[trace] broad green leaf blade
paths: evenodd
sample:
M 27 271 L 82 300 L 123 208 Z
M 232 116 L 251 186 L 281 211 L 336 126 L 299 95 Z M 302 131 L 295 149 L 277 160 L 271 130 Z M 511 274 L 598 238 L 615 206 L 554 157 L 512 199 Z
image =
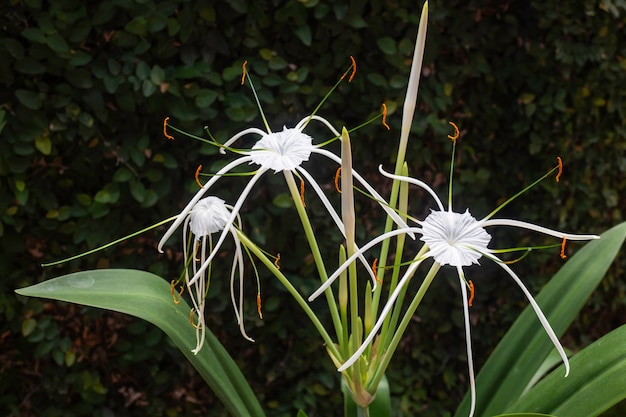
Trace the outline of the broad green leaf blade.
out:
M 534 387 L 539 380 L 540 380 L 551 371 L 562 363 L 562 360 L 560 355 L 556 349 L 552 349 L 549 354 L 544 361 L 537 370 L 523 391 L 521 395 L 525 395 L 530 389 Z M 565 349 L 568 359 L 572 354 L 571 350 Z
M 531 307 L 527 307 L 500 342 L 479 373 L 476 381 L 477 397 L 476 417 L 490 417 L 504 412 L 510 404 L 516 401 L 553 348 L 551 343 L 535 315 Z M 626 237 L 626 223 L 623 223 L 602 234 L 601 239 L 589 242 L 577 253 L 571 257 L 550 281 L 545 286 L 536 299 L 558 336 L 562 335 L 569 326 L 590 295 L 597 286 L 613 261 Z M 469 412 L 469 395 L 465 396 L 454 417 L 466 417 Z
M 141 318 L 155 325 L 165 332 L 199 372 L 217 396 L 234 416 L 259 417 L 265 415 L 249 385 L 232 359 L 211 332 L 207 330 L 205 344 L 202 350 L 195 356 L 190 350 L 196 346 L 195 329 L 189 324 L 190 308 L 183 300 L 177 305 L 173 302 L 169 284 L 161 278 L 151 273 L 135 270 L 109 269 L 78 272 L 56 278 L 16 291 L 19 295 L 45 298 L 75 303 L 117 311 Z
M 493 417 L 557 417 L 550 415 L 546 414 L 530 413 L 514 413 L 512 414 L 503 414 Z
M 626 324 L 611 332 L 584 349 L 573 357 L 571 361 L 572 372 L 568 378 L 562 378 L 563 367 L 554 371 L 541 381 L 530 391 L 506 410 L 512 412 L 519 410 L 551 413 L 558 416 L 577 417 L 594 417 L 626 398 Z

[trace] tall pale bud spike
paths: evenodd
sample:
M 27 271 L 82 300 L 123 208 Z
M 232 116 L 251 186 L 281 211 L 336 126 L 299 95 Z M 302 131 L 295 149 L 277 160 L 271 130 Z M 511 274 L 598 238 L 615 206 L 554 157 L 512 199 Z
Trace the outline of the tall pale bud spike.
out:
M 395 174 L 399 176 L 405 160 L 406 150 L 417 99 L 426 38 L 428 14 L 428 2 L 426 1 L 422 9 L 412 63 L 403 109 L 401 132 L 397 161 L 395 169 Z

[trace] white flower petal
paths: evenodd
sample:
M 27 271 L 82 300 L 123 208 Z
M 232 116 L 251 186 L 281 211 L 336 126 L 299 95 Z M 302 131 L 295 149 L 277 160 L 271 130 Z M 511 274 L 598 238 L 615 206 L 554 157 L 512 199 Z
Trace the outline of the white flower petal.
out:
M 348 266 L 369 249 L 379 243 L 391 237 L 403 234 L 421 233 L 421 228 L 412 228 L 396 229 L 378 236 L 367 243 L 352 255 L 341 265 L 334 272 L 314 293 L 309 296 L 308 301 L 313 301 L 327 289 L 340 275 L 344 271 L 348 268 Z
M 521 228 L 534 231 L 559 238 L 565 238 L 568 240 L 588 240 L 599 239 L 601 236 L 593 235 L 582 235 L 565 233 L 540 226 L 531 223 L 510 219 L 490 219 L 486 220 L 482 220 L 479 224 L 480 227 L 501 226 L 508 226 Z
M 508 265 L 501 261 L 496 263 L 510 275 L 522 291 L 527 298 L 530 304 L 543 327 L 556 349 L 565 365 L 565 376 L 568 377 L 570 370 L 570 365 L 566 354 L 559 340 L 544 314 L 532 295 L 520 279 Z
M 159 242 L 157 247 L 159 252 L 163 252 L 162 249 L 165 243 L 181 224 L 183 222 L 188 218 L 188 214 L 207 191 L 225 174 L 236 167 L 251 160 L 251 156 L 244 156 L 231 162 L 218 171 L 204 187 L 200 189 L 192 199 L 185 207 L 179 215 L 175 222 L 170 226 Z
M 446 211 L 433 211 L 424 221 L 419 222 L 423 229 L 421 240 L 427 244 L 435 260 L 442 265 L 465 266 L 477 264 L 482 254 L 488 251 L 487 246 L 492 237 L 482 228 L 476 226 L 478 222 L 468 211 L 461 213 Z
M 198 240 L 202 237 L 223 230 L 225 227 L 231 214 L 225 204 L 224 200 L 214 196 L 209 196 L 201 200 L 194 206 L 189 214 L 189 227 Z
M 267 170 L 262 168 L 252 177 L 242 192 L 236 203 L 232 208 L 230 216 L 226 222 L 226 226 L 222 231 L 209 256 L 205 259 L 203 259 L 201 266 L 191 279 L 191 284 L 202 276 L 218 252 L 225 239 L 227 234 L 238 215 L 240 209 L 255 183 L 256 183 Z
M 276 172 L 287 170 L 291 171 L 300 166 L 303 162 L 308 160 L 314 147 L 312 143 L 312 137 L 295 128 L 288 128 L 284 127 L 283 131 L 263 135 L 261 139 L 255 143 L 250 153 L 252 159 L 251 163 L 257 164 L 266 169 L 272 169 Z
M 466 282 L 462 268 L 463 267 L 457 266 L 457 270 L 460 284 L 463 303 L 464 321 L 466 345 L 466 349 L 468 365 L 468 371 L 470 387 L 470 398 L 471 396 L 469 417 L 473 416 L 475 410 L 476 398 L 475 375 L 474 371 L 473 358 L 471 339 L 471 332 L 469 314 L 469 308 L 467 295 Z
M 389 297 L 388 300 L 383 309 L 380 316 L 369 334 L 358 349 L 354 352 L 352 356 L 346 360 L 338 370 L 339 372 L 343 372 L 356 362 L 373 340 L 384 321 L 393 307 L 396 300 L 405 284 L 411 279 L 416 270 L 422 262 L 428 255 L 427 253 L 424 258 L 413 262 L 409 267 L 399 282 L 394 291 Z

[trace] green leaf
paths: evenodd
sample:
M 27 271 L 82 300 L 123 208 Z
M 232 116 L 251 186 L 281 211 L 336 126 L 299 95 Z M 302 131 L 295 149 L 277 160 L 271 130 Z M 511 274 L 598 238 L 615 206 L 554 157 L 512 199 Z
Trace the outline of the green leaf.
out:
M 165 72 L 160 66 L 156 65 L 154 66 L 153 66 L 150 72 L 150 79 L 155 85 L 159 85 L 165 81 L 165 76 L 166 78 Z
M 546 414 L 530 413 L 515 413 L 511 414 L 503 414 L 493 417 L 556 417 L 551 415 Z
M 46 38 L 43 32 L 40 28 L 34 27 L 33 28 L 29 28 L 22 31 L 21 35 L 27 39 L 33 42 L 42 44 L 46 42 Z
M 40 136 L 35 139 L 35 147 L 44 155 L 48 155 L 51 153 L 52 147 L 52 143 L 50 139 L 47 135 L 43 135 L 45 136 Z
M 183 300 L 177 305 L 173 302 L 169 283 L 157 276 L 148 272 L 133 270 L 110 269 L 78 272 L 53 279 L 16 291 L 19 295 L 45 298 L 81 304 L 120 312 L 141 318 L 155 325 L 165 332 L 199 372 L 230 412 L 235 416 L 247 417 L 264 416 L 262 409 L 250 387 L 235 363 L 212 333 L 207 330 L 204 348 L 195 356 L 190 350 L 196 345 L 195 328 L 189 324 L 190 308 Z
M 528 393 L 508 408 L 507 411 L 523 410 L 527 411 L 548 412 L 554 415 L 572 417 L 592 417 L 598 415 L 626 397 L 626 325 L 623 325 L 595 342 L 574 356 L 571 360 L 571 375 L 563 379 L 563 366 L 555 370 L 538 384 Z
M 15 64 L 14 69 L 19 72 L 26 74 L 32 75 L 36 75 L 45 73 L 47 69 L 42 63 L 29 57 L 24 58 L 16 61 Z
M 195 103 L 197 107 L 203 108 L 208 107 L 218 98 L 218 93 L 212 90 L 204 89 L 199 91 L 195 97 Z
M 69 47 L 67 43 L 64 38 L 56 33 L 49 36 L 47 36 L 45 40 L 48 46 L 54 51 L 60 53 L 64 53 L 69 51 Z
M 384 53 L 388 55 L 395 55 L 397 50 L 395 40 L 389 37 L 383 37 L 377 40 L 377 44 L 380 50 Z
M 148 21 L 145 16 L 137 16 L 130 21 L 126 24 L 125 29 L 129 32 L 139 36 L 144 36 L 147 32 L 147 27 Z
M 88 70 L 81 68 L 76 69 L 68 69 L 65 74 L 65 79 L 71 84 L 76 87 L 81 88 L 87 89 L 92 88 L 93 84 L 91 74 Z
M 119 198 L 120 193 L 118 185 L 115 183 L 111 183 L 106 185 L 103 189 L 97 192 L 94 199 L 97 203 L 106 204 L 112 204 L 116 203 Z
M 30 109 L 35 110 L 41 107 L 42 101 L 40 94 L 29 90 L 20 89 L 15 91 L 16 98 L 18 99 L 21 104 Z
M 152 206 L 156 203 L 158 199 L 158 195 L 157 194 L 154 190 L 150 189 L 148 190 L 147 190 L 143 199 L 141 203 L 141 207 L 147 208 Z
M 311 46 L 312 42 L 312 36 L 311 31 L 308 25 L 300 25 L 300 26 L 295 27 L 294 32 L 296 35 L 302 42 L 305 46 Z
M 36 328 L 37 324 L 36 320 L 32 318 L 27 318 L 29 319 L 25 319 L 22 323 L 22 335 L 26 337 L 30 335 Z
M 510 405 L 519 399 L 524 390 L 553 348 L 552 344 L 530 306 L 522 313 L 498 345 L 481 370 L 476 380 L 477 392 L 477 403 L 475 416 L 489 417 L 506 411 Z M 536 299 L 558 336 L 563 334 L 601 280 L 613 261 L 626 237 L 626 223 L 623 223 L 602 234 L 601 239 L 590 242 L 568 260 L 555 276 L 547 283 Z M 467 416 L 469 411 L 469 393 L 455 413 L 455 417 Z
M 276 196 L 272 201 L 273 204 L 278 207 L 283 208 L 289 208 L 293 206 L 293 201 L 290 195 L 286 193 L 281 193 Z

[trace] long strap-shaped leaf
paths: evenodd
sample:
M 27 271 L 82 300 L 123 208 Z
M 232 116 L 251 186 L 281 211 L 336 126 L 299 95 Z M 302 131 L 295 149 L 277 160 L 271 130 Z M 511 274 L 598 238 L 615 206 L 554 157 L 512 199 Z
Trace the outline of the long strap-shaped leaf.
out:
M 205 345 L 196 356 L 190 351 L 196 344 L 195 330 L 189 322 L 190 307 L 183 300 L 177 305 L 173 302 L 169 284 L 161 278 L 151 273 L 136 270 L 110 269 L 78 272 L 56 278 L 16 291 L 19 295 L 38 297 L 70 302 L 121 312 L 141 318 L 157 326 L 169 336 L 206 381 L 219 399 L 223 402 L 231 414 L 237 417 L 261 417 L 265 415 L 250 386 L 237 366 L 218 340 L 207 330 Z
M 504 413 L 510 405 L 518 399 L 553 347 L 531 308 L 527 307 L 500 342 L 481 370 L 476 380 L 477 392 L 477 404 L 475 417 L 488 417 Z M 623 223 L 602 234 L 601 239 L 590 242 L 568 260 L 555 276 L 547 283 L 536 299 L 550 322 L 557 335 L 561 336 L 569 326 L 590 295 L 597 286 L 613 261 L 626 237 L 626 223 Z M 465 417 L 469 411 L 469 397 L 467 394 L 454 416 Z M 577 371 L 572 368 L 572 374 Z
M 572 373 L 566 380 L 562 378 L 563 366 L 555 370 L 515 403 L 506 409 L 510 413 L 522 411 L 550 413 L 557 416 L 578 417 L 591 417 L 596 416 L 626 397 L 626 325 L 617 328 L 581 351 L 570 360 Z

